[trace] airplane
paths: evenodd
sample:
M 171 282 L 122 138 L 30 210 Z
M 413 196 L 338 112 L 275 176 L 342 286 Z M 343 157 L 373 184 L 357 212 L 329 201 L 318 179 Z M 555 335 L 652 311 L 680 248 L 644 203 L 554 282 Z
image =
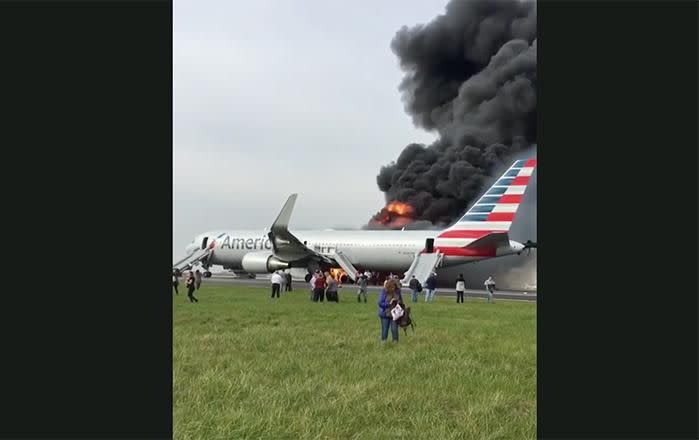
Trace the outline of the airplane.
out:
M 178 272 L 190 268 L 195 264 L 201 264 L 210 276 L 208 269 L 211 265 L 221 265 L 226 269 L 239 270 L 252 274 L 262 274 L 289 269 L 305 272 L 307 281 L 313 271 L 341 267 L 353 281 L 360 269 L 405 274 L 402 281 L 405 285 L 414 275 L 422 284 L 437 267 L 445 267 L 521 253 L 525 250 L 538 247 L 536 242 L 520 243 L 509 239 L 508 233 L 536 165 L 536 158 L 515 161 L 458 221 L 443 230 L 419 230 L 289 231 L 289 223 L 297 195 L 290 196 L 271 227 L 265 230 L 224 230 L 210 231 L 197 235 L 186 248 L 187 256 L 173 265 L 173 271 Z

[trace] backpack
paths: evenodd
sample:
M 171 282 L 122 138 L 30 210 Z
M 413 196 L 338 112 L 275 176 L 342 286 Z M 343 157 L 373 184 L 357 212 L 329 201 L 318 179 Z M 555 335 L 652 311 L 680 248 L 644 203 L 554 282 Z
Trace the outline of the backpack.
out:
M 423 289 L 421 284 L 418 280 L 416 287 L 416 291 L 418 292 L 422 292 Z
M 404 312 L 402 316 L 397 320 L 397 324 L 404 329 L 405 334 L 407 334 L 407 327 L 410 326 L 414 331 L 415 325 L 411 317 L 411 307 L 404 307 Z

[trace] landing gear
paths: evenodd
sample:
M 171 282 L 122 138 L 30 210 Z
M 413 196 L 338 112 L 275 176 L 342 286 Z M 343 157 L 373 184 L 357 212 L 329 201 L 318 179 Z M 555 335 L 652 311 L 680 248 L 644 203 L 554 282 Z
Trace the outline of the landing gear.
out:
M 209 278 L 213 275 L 209 269 L 210 265 L 210 256 L 201 261 L 201 267 L 204 271 L 202 275 L 203 275 L 204 278 Z

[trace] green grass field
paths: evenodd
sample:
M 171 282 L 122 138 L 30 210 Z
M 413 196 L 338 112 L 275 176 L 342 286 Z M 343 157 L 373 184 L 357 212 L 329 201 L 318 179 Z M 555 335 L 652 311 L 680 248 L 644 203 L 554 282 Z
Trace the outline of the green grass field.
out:
M 433 304 L 411 304 L 416 326 L 416 333 L 400 331 L 400 343 L 380 344 L 376 301 L 378 293 L 370 293 L 369 302 L 358 304 L 352 288 L 340 289 L 341 303 L 310 303 L 307 289 L 284 294 L 277 300 L 271 300 L 267 288 L 203 285 L 198 294 L 201 302 L 190 305 L 185 294 L 173 297 L 173 426 L 175 439 L 528 439 L 536 438 L 536 304 L 501 300 L 491 305 L 480 299 L 468 298 L 465 304 L 456 304 L 454 298 L 441 297 Z

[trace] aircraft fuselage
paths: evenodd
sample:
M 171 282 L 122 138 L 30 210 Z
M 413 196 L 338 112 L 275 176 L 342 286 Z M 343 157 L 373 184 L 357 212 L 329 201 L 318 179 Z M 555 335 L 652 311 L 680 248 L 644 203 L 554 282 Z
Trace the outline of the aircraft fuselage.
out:
M 305 246 L 322 255 L 330 257 L 338 251 L 342 252 L 356 267 L 379 271 L 391 271 L 399 273 L 409 268 L 416 254 L 425 249 L 427 239 L 436 238 L 440 231 L 432 230 L 408 231 L 383 230 L 371 231 L 360 230 L 356 231 L 302 231 L 291 231 Z M 233 269 L 244 269 L 242 263 L 246 254 L 260 252 L 273 253 L 273 247 L 265 231 L 248 231 L 216 231 L 201 235 L 190 245 L 189 250 L 196 246 L 201 246 L 204 239 L 210 244 L 212 240 L 216 240 L 209 263 Z M 451 256 L 446 255 L 442 261 L 442 266 L 456 265 L 491 257 L 492 255 Z M 520 244 L 512 241 L 510 249 L 504 249 L 498 252 L 498 256 L 521 252 Z

